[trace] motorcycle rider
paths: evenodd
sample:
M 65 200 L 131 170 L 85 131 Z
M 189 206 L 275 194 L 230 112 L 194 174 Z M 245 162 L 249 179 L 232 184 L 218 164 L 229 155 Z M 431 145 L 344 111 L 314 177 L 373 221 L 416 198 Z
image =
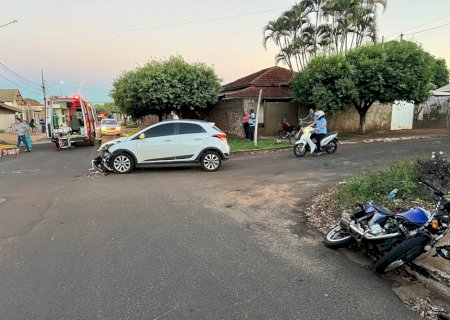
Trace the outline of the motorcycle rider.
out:
M 313 132 L 310 139 L 315 138 L 316 140 L 316 147 L 315 154 L 318 156 L 322 154 L 321 149 L 321 140 L 326 136 L 327 132 L 327 122 L 325 118 L 325 113 L 321 110 L 314 112 L 315 118 L 315 120 L 313 126 Z

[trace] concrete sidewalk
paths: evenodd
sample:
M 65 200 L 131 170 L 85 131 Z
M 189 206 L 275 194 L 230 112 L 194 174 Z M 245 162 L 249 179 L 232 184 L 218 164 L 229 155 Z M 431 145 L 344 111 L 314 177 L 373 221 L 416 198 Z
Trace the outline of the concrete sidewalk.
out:
M 17 134 L 0 133 L 0 144 L 13 144 L 13 145 L 17 144 Z M 42 141 L 46 141 L 47 139 L 44 133 L 36 133 L 38 134 L 34 134 L 31 136 L 32 142 L 33 143 Z

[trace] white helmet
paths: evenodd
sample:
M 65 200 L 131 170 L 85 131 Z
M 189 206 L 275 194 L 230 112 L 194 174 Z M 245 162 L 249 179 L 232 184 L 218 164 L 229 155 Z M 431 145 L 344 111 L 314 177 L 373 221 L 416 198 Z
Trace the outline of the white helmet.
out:
M 325 115 L 326 114 L 322 111 L 320 110 L 316 112 L 315 111 L 315 116 L 319 118 Z

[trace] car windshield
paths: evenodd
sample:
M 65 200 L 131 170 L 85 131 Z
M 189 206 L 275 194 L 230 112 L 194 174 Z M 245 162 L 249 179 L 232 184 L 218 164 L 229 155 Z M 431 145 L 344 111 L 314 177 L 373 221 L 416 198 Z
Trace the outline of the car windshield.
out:
M 102 124 L 107 125 L 116 125 L 118 124 L 116 120 L 112 120 L 108 119 L 109 120 L 102 120 Z

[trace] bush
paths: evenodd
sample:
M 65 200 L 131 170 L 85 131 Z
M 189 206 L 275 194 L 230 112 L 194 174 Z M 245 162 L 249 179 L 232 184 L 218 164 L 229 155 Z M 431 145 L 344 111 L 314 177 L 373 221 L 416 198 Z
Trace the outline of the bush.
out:
M 6 131 L 4 129 L 0 129 L 0 133 L 4 133 Z
M 437 153 L 433 152 L 431 158 L 427 159 L 418 159 L 416 164 L 418 179 L 422 179 L 430 181 L 433 184 L 437 186 L 442 188 L 447 189 L 450 181 L 450 163 L 446 159 L 443 152 Z
M 416 181 L 417 180 L 415 166 L 413 162 L 402 161 L 396 163 L 390 167 L 382 170 L 372 172 L 356 177 L 350 179 L 336 192 L 335 196 L 340 204 L 340 206 L 349 207 L 353 206 L 357 201 L 364 202 L 373 201 L 377 203 L 389 205 L 391 200 L 387 198 L 388 193 L 394 189 L 399 189 L 398 197 L 405 198 L 417 198 L 420 194 L 420 189 Z

